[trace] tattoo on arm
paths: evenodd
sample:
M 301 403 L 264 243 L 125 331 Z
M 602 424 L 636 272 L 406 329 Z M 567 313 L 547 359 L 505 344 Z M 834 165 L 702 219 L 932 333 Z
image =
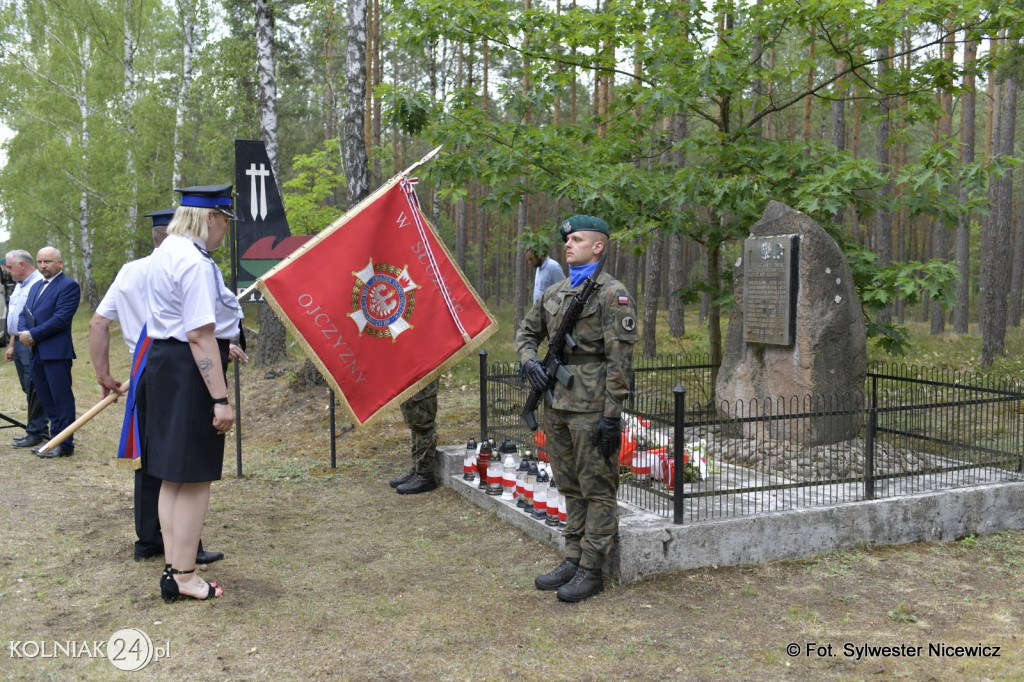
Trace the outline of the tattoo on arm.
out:
M 214 364 L 211 358 L 206 357 L 198 359 L 197 366 L 207 385 L 212 377 L 211 371 Z

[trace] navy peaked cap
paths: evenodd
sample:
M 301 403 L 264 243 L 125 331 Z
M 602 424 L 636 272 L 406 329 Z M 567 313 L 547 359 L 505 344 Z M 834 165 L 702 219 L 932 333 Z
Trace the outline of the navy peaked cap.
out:
M 205 186 L 194 186 L 174 190 L 182 194 L 181 205 L 185 206 L 216 209 L 235 219 L 235 215 L 231 210 L 233 205 L 232 192 L 232 185 L 209 185 Z
M 170 208 L 168 209 L 162 209 L 144 214 L 144 217 L 152 218 L 152 227 L 164 226 L 169 224 L 175 213 L 176 209 L 174 208 Z

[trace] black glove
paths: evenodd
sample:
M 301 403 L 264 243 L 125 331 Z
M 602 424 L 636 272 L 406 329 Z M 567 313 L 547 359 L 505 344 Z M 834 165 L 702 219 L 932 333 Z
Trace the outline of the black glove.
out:
M 620 422 L 620 418 L 602 417 L 597 424 L 594 429 L 591 440 L 591 444 L 600 447 L 600 451 L 603 456 L 609 456 L 618 450 L 620 446 L 621 435 Z
M 550 381 L 549 376 L 542 363 L 538 358 L 532 358 L 525 363 L 522 368 L 522 372 L 530 382 L 534 390 L 543 391 L 547 389 Z

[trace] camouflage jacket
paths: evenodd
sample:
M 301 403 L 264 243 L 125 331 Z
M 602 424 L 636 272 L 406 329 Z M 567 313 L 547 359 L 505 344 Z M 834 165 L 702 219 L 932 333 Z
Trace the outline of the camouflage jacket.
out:
M 573 351 L 567 351 L 563 359 L 574 378 L 572 389 L 567 389 L 559 383 L 554 383 L 552 408 L 575 412 L 601 412 L 605 416 L 618 418 L 630 392 L 633 346 L 637 338 L 635 303 L 624 286 L 605 272 L 597 278 L 600 286 L 588 302 L 570 333 L 579 346 Z M 573 294 L 570 278 L 548 288 L 523 319 L 516 336 L 515 347 L 522 363 L 537 357 L 540 343 L 556 332 Z

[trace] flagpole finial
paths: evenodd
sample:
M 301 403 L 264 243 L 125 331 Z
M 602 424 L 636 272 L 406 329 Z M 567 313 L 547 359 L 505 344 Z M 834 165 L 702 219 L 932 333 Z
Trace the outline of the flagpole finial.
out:
M 412 172 L 432 159 L 439 153 L 443 146 L 444 145 L 440 145 L 435 148 L 418 161 L 405 170 L 401 175 L 406 176 L 412 173 Z

